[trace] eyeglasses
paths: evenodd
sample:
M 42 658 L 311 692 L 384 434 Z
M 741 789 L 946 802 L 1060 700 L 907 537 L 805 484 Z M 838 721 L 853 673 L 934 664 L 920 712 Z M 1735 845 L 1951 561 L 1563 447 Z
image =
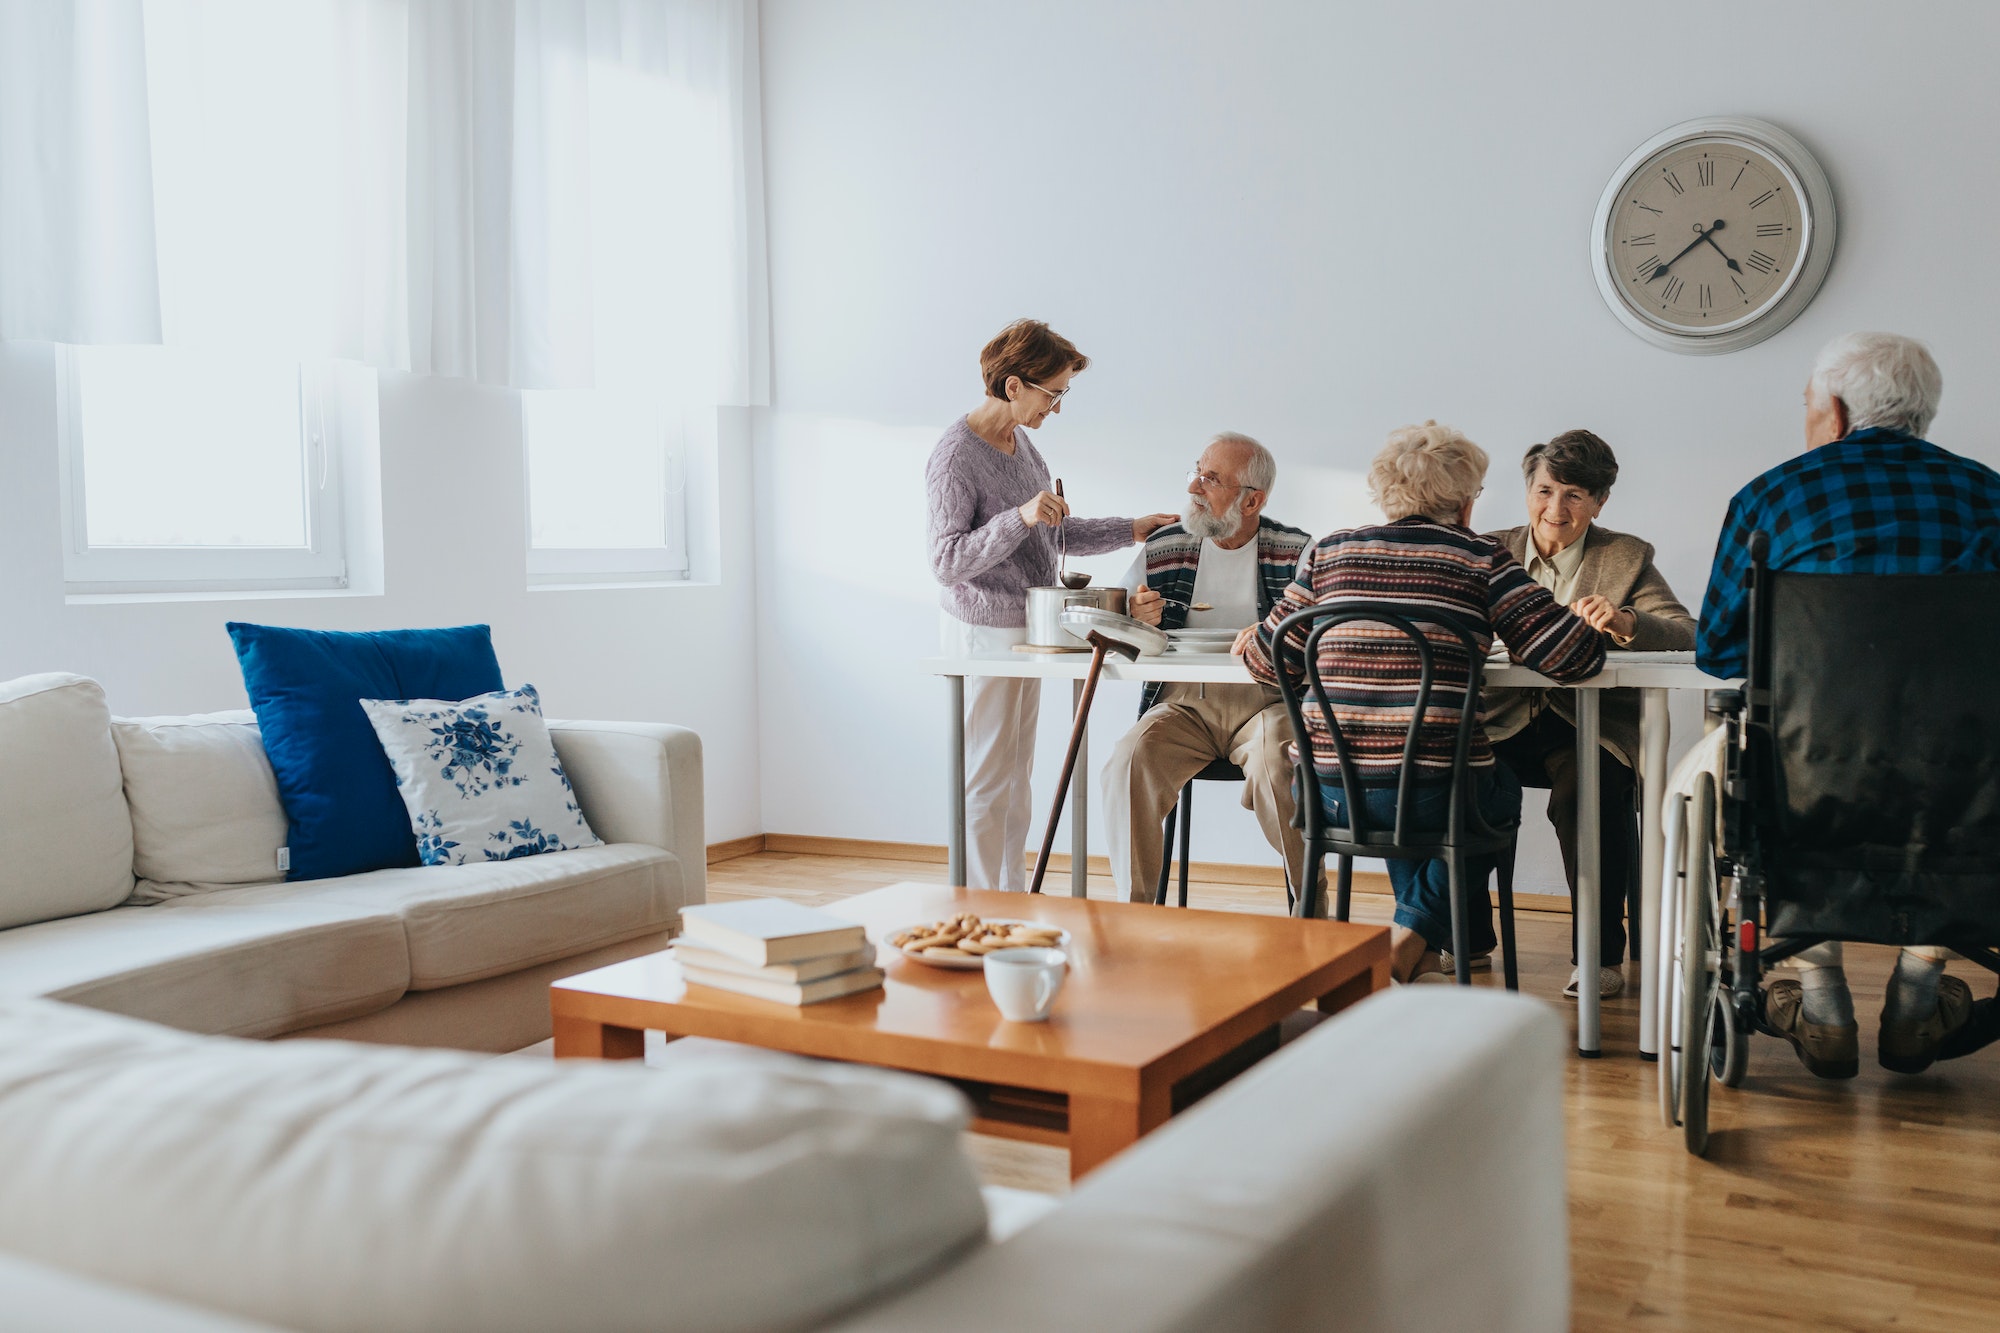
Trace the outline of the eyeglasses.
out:
M 1204 489 L 1213 490 L 1235 489 L 1239 491 L 1258 488 L 1245 485 L 1232 487 L 1217 475 L 1202 470 L 1198 466 L 1186 474 L 1186 480 L 1191 483 L 1199 483 Z
M 1060 403 L 1073 386 L 1066 386 L 1060 390 L 1052 390 L 1031 382 L 1026 382 L 1028 386 L 1045 394 L 1050 400 L 1050 410 L 1054 410 Z

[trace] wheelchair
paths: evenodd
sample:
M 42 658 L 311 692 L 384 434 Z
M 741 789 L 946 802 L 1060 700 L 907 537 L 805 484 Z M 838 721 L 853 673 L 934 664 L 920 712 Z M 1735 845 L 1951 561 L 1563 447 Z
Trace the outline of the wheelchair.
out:
M 1667 1127 L 1681 1126 L 1691 1154 L 1707 1151 L 1709 1081 L 1735 1088 L 1744 1077 L 1751 1034 L 1776 1035 L 1764 1016 L 1763 974 L 1771 966 L 1824 941 L 1943 946 L 1994 972 L 2000 968 L 2000 771 L 2000 574 L 1889 575 L 1800 573 L 1768 569 L 1769 537 L 1759 531 L 1751 538 L 1748 671 L 1742 689 L 1711 692 L 1710 711 L 1728 731 L 1722 783 L 1706 772 L 1663 811 L 1666 848 L 1661 907 L 1660 1108 Z

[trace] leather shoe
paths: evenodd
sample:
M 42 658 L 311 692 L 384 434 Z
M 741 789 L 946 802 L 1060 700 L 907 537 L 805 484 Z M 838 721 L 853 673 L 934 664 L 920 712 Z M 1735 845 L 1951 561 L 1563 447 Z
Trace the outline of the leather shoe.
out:
M 1765 1018 L 1770 1029 L 1791 1043 L 1808 1071 L 1821 1078 L 1834 1079 L 1854 1078 L 1858 1073 L 1858 1022 L 1842 1025 L 1810 1023 L 1803 1018 L 1801 984 L 1791 979 L 1771 982 L 1765 993 Z
M 1945 1035 L 1939 1043 L 1938 1056 L 1939 1060 L 1948 1060 L 1970 1054 L 2000 1040 L 2000 997 L 1974 1001 L 1968 1021 L 1961 1027 Z
M 1969 986 L 1958 977 L 1944 976 L 1939 979 L 1936 1008 L 1923 1020 L 1891 1022 L 1885 1016 L 1878 1031 L 1878 1058 L 1883 1067 L 1899 1073 L 1914 1074 L 1924 1072 L 1938 1058 L 1943 1039 L 1966 1027 L 1972 1015 L 1973 999 Z

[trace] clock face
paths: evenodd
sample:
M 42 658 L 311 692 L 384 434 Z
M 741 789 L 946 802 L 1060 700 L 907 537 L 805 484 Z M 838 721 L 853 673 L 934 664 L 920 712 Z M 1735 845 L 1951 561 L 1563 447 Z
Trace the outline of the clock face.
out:
M 1749 325 L 1783 299 L 1806 266 L 1810 250 L 1812 217 L 1795 173 L 1757 146 L 1724 137 L 1706 137 L 1672 143 L 1641 162 L 1619 181 L 1602 240 L 1606 274 L 1626 308 L 1651 326 L 1673 334 L 1703 336 Z

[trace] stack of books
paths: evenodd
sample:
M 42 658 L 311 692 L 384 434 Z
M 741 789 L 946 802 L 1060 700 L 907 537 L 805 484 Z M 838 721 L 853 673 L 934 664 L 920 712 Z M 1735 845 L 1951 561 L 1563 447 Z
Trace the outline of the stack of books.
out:
M 807 1005 L 874 988 L 885 978 L 862 925 L 781 899 L 769 898 L 692 906 L 683 910 L 683 930 L 671 949 L 688 982 L 793 1005 Z

